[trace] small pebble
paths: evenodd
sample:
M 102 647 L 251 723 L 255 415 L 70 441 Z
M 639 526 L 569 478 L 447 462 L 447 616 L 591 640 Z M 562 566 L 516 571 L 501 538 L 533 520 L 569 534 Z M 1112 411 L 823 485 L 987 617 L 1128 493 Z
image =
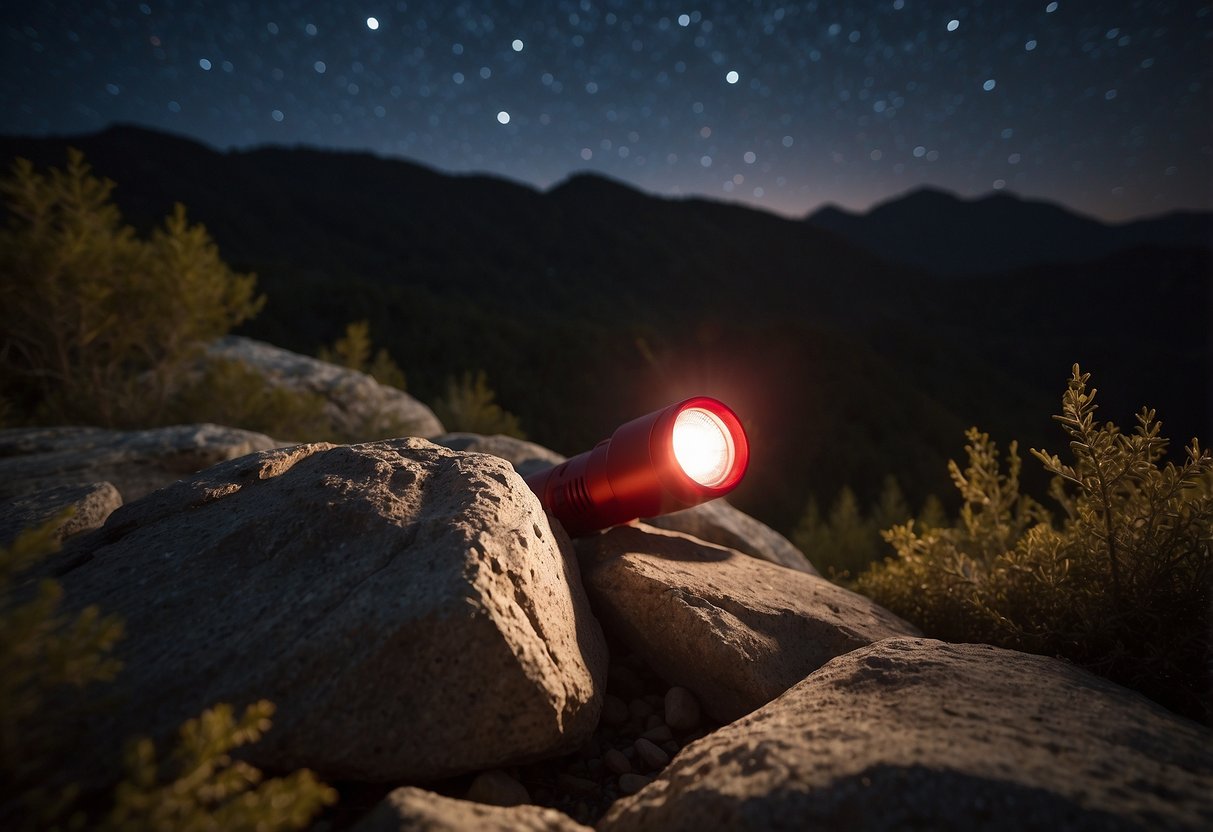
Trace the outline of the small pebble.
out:
M 681 747 L 677 741 L 671 740 L 659 743 L 660 747 L 672 756 L 677 754 L 681 749 Z
M 660 745 L 673 739 L 673 735 L 670 727 L 664 724 L 658 726 L 644 732 L 642 737 Z
M 696 728 L 699 724 L 701 717 L 700 705 L 692 692 L 681 686 L 670 687 L 665 696 L 664 705 L 665 722 L 675 731 L 687 731 Z
M 592 781 L 584 778 L 562 773 L 558 775 L 556 783 L 557 787 L 569 794 L 584 796 L 598 796 L 600 789 L 598 785 Z
M 630 714 L 637 719 L 643 720 L 654 713 L 652 705 L 640 698 L 636 698 L 631 701 L 628 706 Z
M 642 738 L 635 740 L 634 747 L 637 754 L 647 767 L 653 769 L 661 769 L 669 763 L 670 757 L 667 752 L 649 740 Z
M 648 716 L 645 721 L 645 730 L 651 730 L 659 726 L 664 724 L 662 718 L 659 714 L 655 713 Z
M 609 770 L 616 774 L 624 774 L 632 772 L 632 767 L 627 757 L 620 750 L 612 748 L 603 755 L 602 761 Z
M 643 775 L 632 773 L 629 773 L 619 776 L 619 787 L 622 792 L 626 794 L 634 794 L 639 791 L 652 782 L 652 778 Z
M 642 697 L 655 711 L 660 711 L 663 706 L 663 699 L 662 695 L 650 693 Z
M 466 794 L 466 799 L 478 803 L 501 806 L 514 806 L 530 803 L 531 798 L 525 786 L 503 771 L 495 769 L 480 773 L 472 782 Z
M 620 698 L 611 694 L 607 694 L 604 698 L 604 704 L 601 718 L 602 722 L 608 725 L 619 725 L 625 722 L 628 718 L 629 714 L 628 705 Z

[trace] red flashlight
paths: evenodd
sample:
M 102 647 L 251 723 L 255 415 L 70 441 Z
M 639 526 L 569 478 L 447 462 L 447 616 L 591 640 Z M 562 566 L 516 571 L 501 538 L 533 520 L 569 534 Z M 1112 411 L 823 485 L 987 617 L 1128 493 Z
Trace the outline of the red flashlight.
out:
M 572 537 L 644 517 L 651 517 L 692 506 L 727 494 L 742 480 L 749 460 L 748 442 L 739 419 L 725 404 L 708 397 L 694 397 L 625 423 L 592 449 L 551 468 L 525 478 L 546 510 L 558 518 Z

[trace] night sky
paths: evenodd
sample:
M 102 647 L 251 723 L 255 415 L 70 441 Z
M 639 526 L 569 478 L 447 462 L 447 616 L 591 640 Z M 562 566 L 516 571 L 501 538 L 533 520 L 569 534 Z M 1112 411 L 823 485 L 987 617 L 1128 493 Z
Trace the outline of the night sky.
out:
M 273 144 L 359 149 L 416 160 L 444 171 L 493 173 L 546 188 L 583 169 L 605 174 L 658 194 L 702 194 L 799 216 L 829 202 L 860 209 L 925 183 L 973 196 L 1004 188 L 1114 220 L 1213 204 L 1213 7 L 1209 2 L 1133 2 L 1017 0 L 834 2 L 392 2 L 149 2 L 5 3 L 0 64 L 0 131 L 12 134 L 77 133 L 123 121 L 184 134 L 220 148 Z

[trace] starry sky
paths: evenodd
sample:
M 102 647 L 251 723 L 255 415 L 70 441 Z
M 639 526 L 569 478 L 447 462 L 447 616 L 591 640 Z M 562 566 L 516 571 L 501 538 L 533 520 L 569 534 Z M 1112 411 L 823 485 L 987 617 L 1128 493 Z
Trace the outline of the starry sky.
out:
M 1058 202 L 1104 219 L 1120 220 L 1184 208 L 1213 209 L 1213 4 L 1196 0 L 1153 2 L 1114 0 L 897 0 L 838 2 L 601 0 L 249 2 L 182 0 L 31 2 L 0 11 L 0 133 L 78 134 L 121 121 L 179 133 L 220 148 L 274 144 L 353 149 L 406 158 L 449 172 L 487 172 L 546 189 L 580 170 L 602 173 L 658 195 L 704 195 L 798 217 L 828 203 L 861 209 L 924 184 L 974 196 L 1001 189 Z

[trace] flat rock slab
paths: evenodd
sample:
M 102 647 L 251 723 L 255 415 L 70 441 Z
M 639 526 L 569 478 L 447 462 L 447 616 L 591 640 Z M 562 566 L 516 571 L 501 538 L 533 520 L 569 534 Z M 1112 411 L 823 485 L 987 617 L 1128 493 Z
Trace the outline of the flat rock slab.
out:
M 660 528 L 680 532 L 705 541 L 727 547 L 770 562 L 812 575 L 820 574 L 805 555 L 785 537 L 760 521 L 739 510 L 721 498 L 687 509 L 647 520 L 648 524 Z
M 487 805 L 448 797 L 413 787 L 394 789 L 375 809 L 350 828 L 350 832 L 591 832 L 591 828 L 582 825 L 557 810 L 531 805 L 504 807 Z
M 23 428 L 0 430 L 0 497 L 11 497 L 56 487 L 94 482 L 109 482 L 118 490 L 124 502 L 131 502 L 157 489 L 216 464 L 254 452 L 278 447 L 283 444 L 260 433 L 206 423 L 129 431 L 111 430 L 92 427 Z
M 1121 687 L 1058 660 L 981 645 L 948 644 L 932 640 L 897 637 L 835 659 L 765 707 L 687 747 L 651 786 L 616 803 L 597 828 L 602 832 L 638 830 L 782 830 L 805 829 L 888 830 L 1140 830 L 1213 828 L 1213 733 Z
M 72 513 L 57 524 L 54 537 L 61 543 L 65 538 L 101 527 L 108 516 L 122 504 L 122 497 L 114 486 L 106 481 L 60 486 L 6 499 L 0 499 L 0 547 L 7 547 L 20 533 L 43 525 L 70 509 Z
M 791 570 L 680 534 L 639 524 L 620 527 L 576 541 L 582 572 L 594 608 L 605 628 L 642 656 L 649 665 L 672 685 L 681 685 L 693 691 L 706 712 L 720 722 L 729 722 L 767 703 L 835 657 L 884 638 L 919 634 L 915 628 L 871 601 L 814 575 Z
M 111 690 L 123 707 L 80 728 L 80 748 L 111 752 L 136 732 L 168 739 L 182 721 L 218 701 L 242 705 L 263 697 L 277 704 L 273 731 L 249 753 L 254 762 L 273 771 L 308 767 L 331 779 L 416 782 L 569 752 L 589 737 L 598 719 L 607 657 L 601 631 L 589 610 L 568 538 L 554 536 L 535 498 L 505 461 L 488 455 L 457 453 L 416 438 L 346 446 L 311 444 L 259 453 L 212 468 L 115 511 L 104 528 L 72 543 L 73 568 L 61 578 L 67 598 L 76 606 L 93 603 L 125 620 L 127 634 L 116 651 L 125 667 Z
M 317 394 L 325 400 L 324 410 L 332 425 L 340 434 L 359 437 L 370 435 L 406 435 L 422 437 L 435 437 L 445 432 L 443 426 L 429 407 L 401 390 L 381 384 L 370 375 L 286 350 L 267 343 L 238 336 L 225 336 L 208 347 L 206 356 L 239 362 L 261 374 L 269 384 L 297 392 Z

